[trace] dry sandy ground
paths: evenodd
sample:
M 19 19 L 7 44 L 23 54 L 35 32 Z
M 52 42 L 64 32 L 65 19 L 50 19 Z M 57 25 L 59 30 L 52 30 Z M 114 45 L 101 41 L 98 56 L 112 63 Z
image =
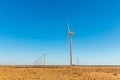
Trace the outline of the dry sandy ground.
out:
M 77 67 L 79 66 L 73 66 L 71 67 L 65 66 L 60 67 L 56 66 L 58 67 L 52 66 L 46 66 L 38 67 L 24 66 L 20 67 L 22 66 L 0 66 L 0 80 L 120 80 L 120 66 L 81 66 Z

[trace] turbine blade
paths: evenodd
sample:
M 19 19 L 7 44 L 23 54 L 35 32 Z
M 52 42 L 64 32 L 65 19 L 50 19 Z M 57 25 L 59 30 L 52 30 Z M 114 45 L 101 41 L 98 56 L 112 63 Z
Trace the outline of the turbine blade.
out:
M 75 34 L 73 31 L 72 34 Z
M 68 20 L 66 23 L 68 28 L 68 32 L 70 32 L 70 28 L 68 24 Z
M 65 46 L 68 40 L 69 34 L 68 36 L 67 34 L 66 39 L 64 43 Z

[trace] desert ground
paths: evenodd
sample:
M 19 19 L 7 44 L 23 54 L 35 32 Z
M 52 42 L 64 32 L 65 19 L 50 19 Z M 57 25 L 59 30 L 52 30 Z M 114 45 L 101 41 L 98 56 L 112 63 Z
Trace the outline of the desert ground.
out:
M 0 66 L 0 80 L 120 80 L 120 66 Z

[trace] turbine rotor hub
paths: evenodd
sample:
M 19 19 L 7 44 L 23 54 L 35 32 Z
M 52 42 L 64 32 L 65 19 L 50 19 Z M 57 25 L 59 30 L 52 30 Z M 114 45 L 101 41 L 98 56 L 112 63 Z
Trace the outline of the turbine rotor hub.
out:
M 72 32 L 67 33 L 70 35 L 75 34 Z

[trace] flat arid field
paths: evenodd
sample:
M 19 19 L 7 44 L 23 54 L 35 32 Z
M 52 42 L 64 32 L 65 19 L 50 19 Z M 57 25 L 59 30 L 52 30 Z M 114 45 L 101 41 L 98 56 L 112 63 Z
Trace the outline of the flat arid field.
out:
M 0 80 L 120 80 L 120 66 L 70 66 L 72 67 L 68 66 L 0 66 Z

